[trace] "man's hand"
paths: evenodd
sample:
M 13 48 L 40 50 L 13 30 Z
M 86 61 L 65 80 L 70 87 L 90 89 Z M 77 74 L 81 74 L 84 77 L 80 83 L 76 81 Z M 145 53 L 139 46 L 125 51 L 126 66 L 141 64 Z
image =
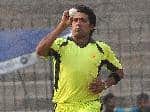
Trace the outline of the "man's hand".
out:
M 36 53 L 40 56 L 48 56 L 50 46 L 51 46 L 54 41 L 65 29 L 71 25 L 72 21 L 72 17 L 69 17 L 69 11 L 64 11 L 63 15 L 60 22 L 52 32 L 50 33 L 40 41 L 36 48 Z
M 69 27 L 72 23 L 73 17 L 70 17 L 69 15 L 69 11 L 67 10 L 65 11 L 64 11 L 62 16 L 61 21 L 60 23 L 64 25 L 64 27 L 67 27 L 65 28 Z
M 95 94 L 101 93 L 101 92 L 107 88 L 105 88 L 105 84 L 98 76 L 97 78 L 93 80 L 94 81 L 90 83 L 89 86 L 89 90 Z

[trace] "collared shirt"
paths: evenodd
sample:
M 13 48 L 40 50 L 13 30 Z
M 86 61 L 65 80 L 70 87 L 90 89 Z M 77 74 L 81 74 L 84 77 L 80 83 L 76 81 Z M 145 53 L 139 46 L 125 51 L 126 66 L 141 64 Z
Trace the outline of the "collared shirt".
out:
M 93 80 L 93 79 L 97 77 L 99 69 L 100 64 L 101 66 L 102 61 L 106 60 L 108 63 L 105 64 L 110 64 L 112 68 L 115 68 L 122 69 L 122 67 L 118 60 L 109 46 L 103 42 L 97 42 L 100 47 L 102 51 L 102 52 L 99 51 L 96 45 L 96 43 L 91 42 L 86 45 L 85 47 L 81 48 L 72 40 L 68 40 L 64 38 L 57 38 L 54 42 L 51 47 L 51 51 L 54 51 L 49 54 L 55 57 L 55 62 L 54 60 L 55 66 L 55 76 L 58 75 L 55 79 L 55 90 L 54 94 L 53 101 L 58 103 L 71 102 L 85 102 L 94 100 L 99 99 L 99 94 L 96 94 L 96 95 L 89 91 L 88 87 L 89 85 Z

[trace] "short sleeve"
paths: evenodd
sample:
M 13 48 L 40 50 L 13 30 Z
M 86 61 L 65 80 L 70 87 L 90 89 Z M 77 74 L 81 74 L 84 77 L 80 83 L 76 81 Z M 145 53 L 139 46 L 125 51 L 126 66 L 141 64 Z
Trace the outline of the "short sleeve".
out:
M 62 43 L 66 41 L 66 38 L 57 38 L 53 43 L 51 47 L 51 49 L 52 49 L 57 52 L 59 52 L 60 48 L 62 44 Z
M 43 57 L 39 57 L 46 60 L 50 60 L 51 56 L 57 57 L 55 56 L 60 53 L 60 48 L 62 44 L 62 43 L 66 41 L 66 38 L 60 37 L 61 38 L 56 38 L 56 39 L 50 47 L 49 49 L 49 53 L 48 56 Z
M 104 53 L 104 59 L 108 61 L 106 62 L 108 62 L 114 66 L 115 67 L 119 69 L 122 69 L 122 65 L 121 64 L 117 58 L 115 54 L 112 50 L 110 46 L 103 42 L 99 42 L 99 44 L 102 49 Z

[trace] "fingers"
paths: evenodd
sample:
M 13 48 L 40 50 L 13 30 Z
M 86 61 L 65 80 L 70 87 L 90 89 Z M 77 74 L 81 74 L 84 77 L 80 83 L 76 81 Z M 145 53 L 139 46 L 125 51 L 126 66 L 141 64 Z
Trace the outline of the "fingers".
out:
M 67 9 L 65 12 L 64 10 L 62 17 L 61 22 L 65 23 L 67 26 L 70 26 L 73 20 L 73 18 L 69 16 L 69 11 Z
M 63 16 L 64 18 L 68 18 L 69 20 L 69 11 L 67 10 L 63 12 Z
M 95 79 L 91 84 L 90 82 L 89 89 L 92 93 L 97 94 L 101 92 L 105 89 L 105 84 L 99 79 Z

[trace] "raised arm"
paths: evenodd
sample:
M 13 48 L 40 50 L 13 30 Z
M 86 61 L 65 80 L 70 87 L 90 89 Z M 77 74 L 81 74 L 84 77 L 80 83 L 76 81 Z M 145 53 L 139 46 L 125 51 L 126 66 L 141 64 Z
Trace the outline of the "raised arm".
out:
M 71 22 L 72 17 L 71 19 L 69 16 L 69 12 L 68 11 L 64 11 L 63 15 L 60 22 L 52 32 L 50 33 L 40 41 L 36 48 L 36 53 L 40 56 L 47 56 L 48 54 L 48 50 L 49 52 L 50 47 L 53 43 L 56 38 L 69 26 L 70 26 Z

